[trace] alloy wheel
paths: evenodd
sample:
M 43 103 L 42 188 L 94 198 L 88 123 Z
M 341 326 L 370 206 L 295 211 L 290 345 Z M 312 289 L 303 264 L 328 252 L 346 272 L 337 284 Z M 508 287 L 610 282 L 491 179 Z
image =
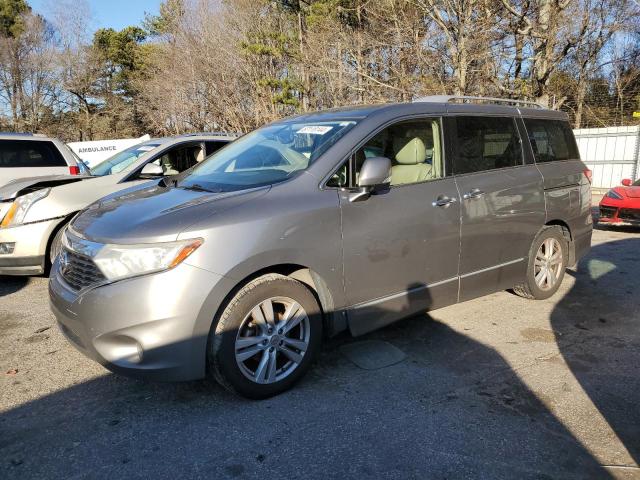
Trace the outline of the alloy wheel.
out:
M 307 314 L 299 303 L 289 297 L 273 297 L 263 301 L 252 308 L 242 321 L 235 340 L 235 355 L 236 361 L 243 375 L 252 381 L 259 384 L 270 384 L 280 381 L 292 373 L 300 364 L 309 347 L 310 333 L 310 322 Z
M 555 286 L 561 274 L 564 261 L 563 257 L 562 246 L 556 238 L 546 238 L 540 246 L 536 254 L 534 268 L 534 273 L 536 285 L 542 290 L 550 290 Z

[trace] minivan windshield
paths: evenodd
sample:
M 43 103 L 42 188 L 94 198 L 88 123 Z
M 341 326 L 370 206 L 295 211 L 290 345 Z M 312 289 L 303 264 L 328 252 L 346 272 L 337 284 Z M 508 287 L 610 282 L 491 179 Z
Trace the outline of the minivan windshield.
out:
M 89 170 L 92 176 L 103 176 L 118 173 L 124 170 L 136 161 L 141 156 L 159 146 L 159 143 L 145 143 L 132 146 L 112 156 L 98 164 Z
M 178 187 L 199 189 L 217 192 L 231 191 L 277 183 L 287 179 L 308 168 L 315 160 L 348 131 L 358 123 L 353 120 L 335 120 L 331 121 L 301 122 L 291 121 L 281 122 L 263 127 L 239 139 L 225 147 L 191 170 L 178 183 Z

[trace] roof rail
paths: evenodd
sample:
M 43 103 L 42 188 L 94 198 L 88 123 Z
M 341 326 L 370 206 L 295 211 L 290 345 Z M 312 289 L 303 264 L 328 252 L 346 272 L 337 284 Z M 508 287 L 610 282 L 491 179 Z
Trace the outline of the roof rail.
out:
M 426 96 L 415 98 L 413 102 L 449 103 L 484 103 L 503 104 L 507 105 L 528 107 L 541 109 L 545 109 L 545 107 L 536 102 L 532 101 L 512 99 L 488 97 L 466 96 L 442 95 L 435 95 L 431 96 Z
M 241 134 L 236 132 L 191 132 L 193 133 L 189 133 L 178 135 L 183 137 L 194 136 L 233 136 L 237 137 L 241 136 Z

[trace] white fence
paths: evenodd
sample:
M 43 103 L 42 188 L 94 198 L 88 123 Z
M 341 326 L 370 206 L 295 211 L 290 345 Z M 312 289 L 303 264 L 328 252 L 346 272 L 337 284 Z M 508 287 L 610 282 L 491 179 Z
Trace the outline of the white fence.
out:
M 593 175 L 592 187 L 606 189 L 620 184 L 621 180 L 627 178 L 636 180 L 640 174 L 639 156 L 640 142 L 640 127 L 636 126 L 577 129 L 574 132 L 582 160 L 592 171 Z

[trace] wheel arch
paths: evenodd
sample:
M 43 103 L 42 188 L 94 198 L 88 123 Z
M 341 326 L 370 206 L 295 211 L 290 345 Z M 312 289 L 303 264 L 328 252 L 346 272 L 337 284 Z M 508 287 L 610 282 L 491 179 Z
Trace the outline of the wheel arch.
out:
M 213 319 L 215 323 L 223 311 L 236 293 L 245 285 L 256 278 L 269 274 L 278 274 L 292 278 L 302 283 L 309 289 L 316 299 L 321 309 L 323 320 L 323 330 L 327 336 L 333 336 L 342 331 L 347 330 L 347 324 L 345 316 L 340 312 L 336 312 L 334 299 L 330 289 L 327 283 L 318 272 L 307 266 L 295 263 L 280 263 L 267 266 L 259 269 L 245 276 L 240 280 L 236 281 L 220 303 Z
M 49 271 L 52 266 L 50 259 L 50 250 L 54 239 L 58 232 L 68 224 L 78 212 L 76 211 L 70 213 L 63 217 L 61 221 L 53 228 L 47 240 L 44 256 L 45 256 L 45 273 Z
M 568 248 L 568 266 L 572 266 L 576 264 L 575 250 L 575 246 L 572 232 L 570 227 L 566 221 L 559 219 L 554 219 L 547 222 L 544 226 L 557 226 L 561 228 L 564 236 L 567 242 Z

